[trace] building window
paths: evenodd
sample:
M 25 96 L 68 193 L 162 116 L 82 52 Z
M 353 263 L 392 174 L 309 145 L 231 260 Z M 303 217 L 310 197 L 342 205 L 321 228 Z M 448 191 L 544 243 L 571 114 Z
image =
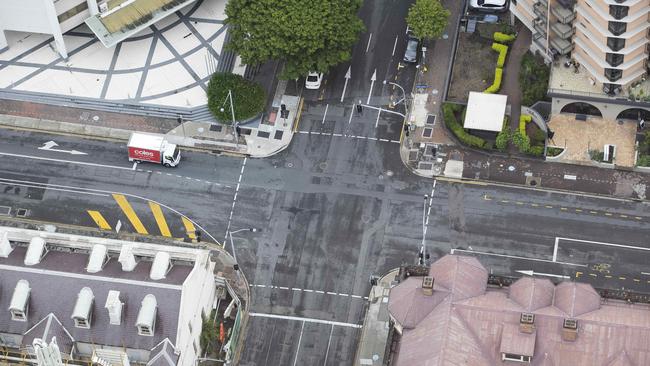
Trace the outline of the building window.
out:
M 606 56 L 606 60 L 611 66 L 615 67 L 621 64 L 624 60 L 624 56 L 623 54 L 611 53 L 607 53 Z
M 531 359 L 531 357 L 529 356 L 519 355 L 506 353 L 502 353 L 502 361 L 512 361 L 530 363 Z
M 618 36 L 622 34 L 626 31 L 627 24 L 623 22 L 615 22 L 611 21 L 609 22 L 608 23 L 608 30 L 613 34 L 617 36 Z
M 610 5 L 609 8 L 609 12 L 611 16 L 618 20 L 619 20 L 627 16 L 629 8 L 627 6 L 615 5 Z
M 625 39 L 621 38 L 608 37 L 607 42 L 608 47 L 612 50 L 614 51 L 618 51 L 625 47 Z
M 12 320 L 19 321 L 26 321 L 26 316 L 25 312 L 17 310 L 11 310 L 11 314 Z
M 88 9 L 88 6 L 87 1 L 83 1 L 83 2 L 67 11 L 58 15 L 58 23 L 62 23 L 83 11 Z
M 616 69 L 606 68 L 605 71 L 604 75 L 611 81 L 615 81 L 620 79 L 622 76 L 622 70 L 618 69 Z

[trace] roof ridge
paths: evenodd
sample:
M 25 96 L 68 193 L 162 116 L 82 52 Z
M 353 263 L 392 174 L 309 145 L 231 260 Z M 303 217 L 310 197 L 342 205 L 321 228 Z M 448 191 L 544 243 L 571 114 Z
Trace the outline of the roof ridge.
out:
M 481 350 L 481 353 L 483 357 L 488 364 L 494 364 L 494 361 L 485 346 L 476 333 L 469 325 L 467 321 L 462 315 L 461 313 L 454 308 L 454 313 L 458 315 L 458 319 L 461 321 L 462 325 L 469 333 Z

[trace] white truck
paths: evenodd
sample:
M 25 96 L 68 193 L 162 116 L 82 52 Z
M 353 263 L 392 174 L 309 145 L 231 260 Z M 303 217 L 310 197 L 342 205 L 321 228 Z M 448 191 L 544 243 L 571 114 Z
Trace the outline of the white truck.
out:
M 177 145 L 169 143 L 166 139 L 164 135 L 148 133 L 134 132 L 131 136 L 127 145 L 129 161 L 134 161 L 139 163 L 145 161 L 160 164 L 166 167 L 174 167 L 179 164 L 181 157 L 180 152 Z

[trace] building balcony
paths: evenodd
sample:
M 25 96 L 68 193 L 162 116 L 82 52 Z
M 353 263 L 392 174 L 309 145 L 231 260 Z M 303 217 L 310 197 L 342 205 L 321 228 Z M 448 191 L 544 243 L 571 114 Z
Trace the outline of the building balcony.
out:
M 533 7 L 533 13 L 536 15 L 540 18 L 546 20 L 547 18 L 547 6 L 536 3 Z
M 86 24 L 102 43 L 106 47 L 111 47 L 125 39 L 139 32 L 162 19 L 180 10 L 186 6 L 196 2 L 196 0 L 128 0 L 121 2 L 116 2 L 117 5 L 113 7 L 108 6 L 99 13 L 85 20 Z
M 573 9 L 574 6 L 576 2 L 576 0 L 557 0 L 558 3 L 564 7 L 568 9 Z
M 542 33 L 535 33 L 533 36 L 533 42 L 543 50 L 545 50 L 547 49 L 546 44 L 546 35 Z
M 541 38 L 547 39 L 546 29 L 546 26 L 542 24 L 539 24 L 535 23 L 534 26 L 535 33 L 536 35 L 539 34 Z
M 564 39 L 558 38 L 551 38 L 550 43 L 551 47 L 555 49 L 558 54 L 563 55 L 564 55 L 572 51 L 573 47 L 572 43 Z
M 559 22 L 566 24 L 571 23 L 575 18 L 575 14 L 573 11 L 561 6 L 555 6 L 551 8 L 551 13 L 557 18 Z
M 557 34 L 560 38 L 564 39 L 568 39 L 572 37 L 575 32 L 575 29 L 571 26 L 566 24 L 558 23 L 553 23 L 550 28 L 555 32 L 553 33 Z

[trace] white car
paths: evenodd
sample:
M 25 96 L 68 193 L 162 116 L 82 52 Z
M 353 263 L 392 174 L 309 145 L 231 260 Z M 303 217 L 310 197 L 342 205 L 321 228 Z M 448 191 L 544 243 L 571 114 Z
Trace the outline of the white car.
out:
M 479 11 L 490 12 L 502 12 L 507 10 L 508 6 L 508 0 L 470 0 L 469 6 L 474 9 Z
M 308 89 L 315 90 L 320 88 L 323 77 L 323 73 L 311 72 L 309 72 L 306 78 L 305 84 L 305 88 Z

